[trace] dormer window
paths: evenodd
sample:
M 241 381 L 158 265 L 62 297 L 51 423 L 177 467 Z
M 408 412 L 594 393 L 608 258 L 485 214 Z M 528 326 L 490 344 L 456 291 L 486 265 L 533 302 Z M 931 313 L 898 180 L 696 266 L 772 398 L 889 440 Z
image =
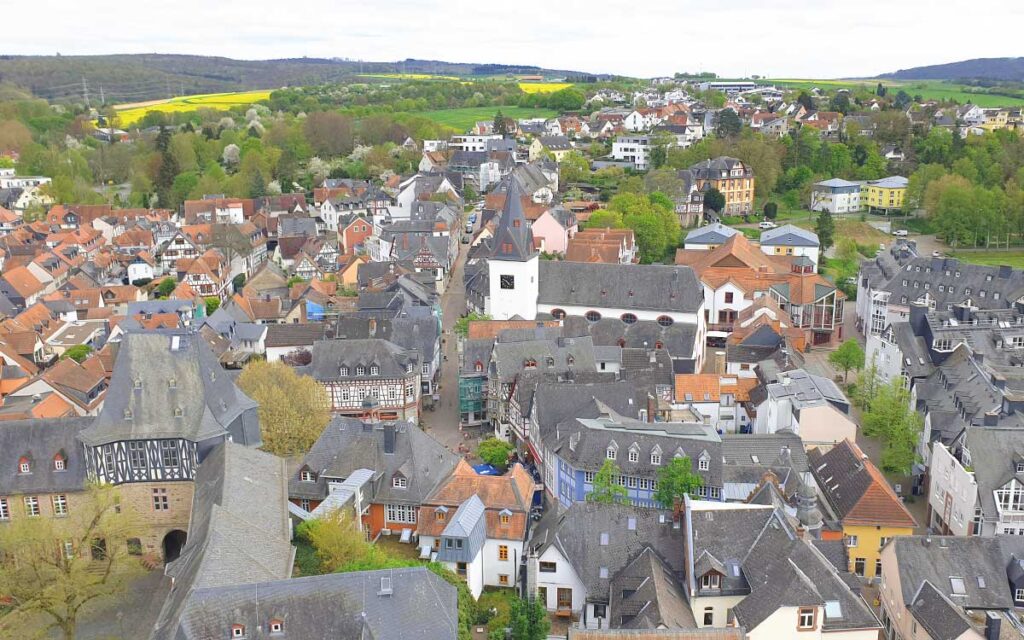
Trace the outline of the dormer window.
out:
M 230 638 L 245 638 L 245 626 L 238 624 L 231 625 Z
M 31 465 L 30 461 L 26 456 L 22 456 L 19 460 L 18 465 L 18 472 L 22 474 L 27 474 L 31 472 Z
M 283 621 L 278 619 L 272 619 L 268 625 L 269 632 L 272 634 L 278 634 L 283 633 Z
M 617 456 L 617 450 L 613 447 L 609 446 L 606 451 L 606 458 L 610 460 L 615 460 Z
M 349 374 L 349 369 L 348 367 L 343 365 L 344 366 L 341 366 L 339 371 L 341 376 L 348 376 Z
M 635 445 L 631 446 L 628 452 L 628 460 L 633 463 L 638 462 L 639 458 L 639 448 Z
M 142 389 L 142 381 L 139 377 L 134 380 L 134 389 L 138 390 Z
M 123 412 L 123 415 L 124 419 L 132 419 L 133 415 L 133 411 L 129 408 L 125 408 Z
M 505 526 L 509 525 L 511 516 L 507 513 L 502 513 L 499 517 L 501 526 L 502 525 L 506 525 Z
M 652 451 L 650 460 L 652 465 L 661 465 L 661 450 L 656 450 Z
M 397 475 L 393 477 L 393 481 L 392 483 L 394 488 L 405 489 L 407 488 L 407 478 L 401 475 Z
M 443 506 L 439 506 L 435 511 L 435 521 L 445 521 L 446 519 L 448 508 Z
M 1018 461 L 1016 464 L 1016 473 L 1020 474 L 1024 472 L 1024 461 Z
M 55 455 L 53 462 L 53 467 L 55 471 L 66 471 L 66 458 L 61 452 Z
M 483 366 L 482 362 L 478 361 L 476 362 L 475 363 L 474 368 L 475 372 L 482 372 L 483 370 Z
M 183 409 L 180 407 L 175 407 L 174 412 L 174 417 L 178 418 L 183 417 Z
M 721 576 L 718 572 L 710 571 L 702 576 L 701 577 L 701 589 L 720 589 L 721 585 Z
M 375 376 L 379 375 L 380 370 L 378 366 L 376 365 L 371 365 L 370 370 L 370 375 Z
M 316 478 L 315 474 L 310 470 L 308 468 L 304 468 L 300 473 L 300 480 L 303 482 L 315 482 Z
M 709 457 L 706 453 L 702 453 L 698 461 L 698 470 L 705 471 L 709 469 Z
M 361 365 L 360 365 L 356 367 L 356 374 L 357 376 L 361 376 L 365 375 L 365 367 Z

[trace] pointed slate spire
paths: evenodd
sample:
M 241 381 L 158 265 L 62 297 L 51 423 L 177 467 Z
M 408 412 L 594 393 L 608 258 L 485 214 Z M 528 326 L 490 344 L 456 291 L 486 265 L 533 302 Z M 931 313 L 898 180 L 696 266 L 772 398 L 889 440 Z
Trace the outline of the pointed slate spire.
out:
M 522 206 L 522 191 L 519 183 L 515 178 L 511 178 L 506 193 L 506 197 L 495 236 L 491 258 L 501 260 L 526 261 L 532 257 L 534 252 L 532 231 L 528 228 L 526 218 Z

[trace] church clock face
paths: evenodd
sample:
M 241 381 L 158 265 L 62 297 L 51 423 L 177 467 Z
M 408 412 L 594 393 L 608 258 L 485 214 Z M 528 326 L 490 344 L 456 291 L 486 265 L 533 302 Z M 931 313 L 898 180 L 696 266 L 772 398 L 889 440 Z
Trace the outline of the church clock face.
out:
M 515 278 L 514 275 L 500 275 L 500 289 L 514 289 L 514 282 Z

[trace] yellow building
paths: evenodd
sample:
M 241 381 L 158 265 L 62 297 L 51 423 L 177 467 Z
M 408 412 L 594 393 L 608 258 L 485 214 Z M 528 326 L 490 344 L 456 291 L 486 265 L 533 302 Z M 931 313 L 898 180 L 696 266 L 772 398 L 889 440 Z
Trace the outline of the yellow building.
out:
M 876 466 L 872 463 L 856 444 L 847 439 L 826 452 L 816 448 L 808 451 L 808 461 L 828 512 L 826 520 L 835 519 L 841 523 L 841 534 L 846 546 L 850 572 L 865 578 L 875 578 L 881 576 L 881 549 L 892 537 L 912 535 L 917 524 Z M 828 539 L 830 532 L 823 532 L 822 537 Z
M 984 117 L 984 122 L 978 126 L 988 131 L 993 131 L 1010 128 L 1010 111 L 1007 109 L 997 108 L 983 109 Z
M 754 171 L 740 159 L 724 156 L 699 162 L 688 169 L 698 189 L 715 188 L 725 196 L 725 208 L 721 213 L 727 215 L 749 214 L 753 212 L 755 183 Z
M 861 204 L 871 210 L 882 210 L 888 212 L 901 209 L 904 205 L 908 181 L 904 176 L 890 176 L 879 180 L 869 181 L 864 184 L 861 193 Z

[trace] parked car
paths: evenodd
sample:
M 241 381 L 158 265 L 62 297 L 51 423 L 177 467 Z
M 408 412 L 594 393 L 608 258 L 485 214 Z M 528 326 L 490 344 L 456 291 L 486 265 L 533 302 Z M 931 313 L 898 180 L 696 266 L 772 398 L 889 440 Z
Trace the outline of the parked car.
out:
M 469 235 L 464 235 L 461 240 L 462 244 L 469 244 L 471 241 L 472 237 Z
M 470 215 L 468 219 L 470 223 L 471 223 L 475 224 L 477 220 L 477 216 L 475 213 Z
M 776 223 L 766 220 L 761 222 L 758 225 L 761 230 L 768 230 L 773 229 L 778 227 Z
M 893 232 L 894 236 L 902 238 L 907 237 L 908 233 L 908 231 L 904 229 L 900 229 Z

